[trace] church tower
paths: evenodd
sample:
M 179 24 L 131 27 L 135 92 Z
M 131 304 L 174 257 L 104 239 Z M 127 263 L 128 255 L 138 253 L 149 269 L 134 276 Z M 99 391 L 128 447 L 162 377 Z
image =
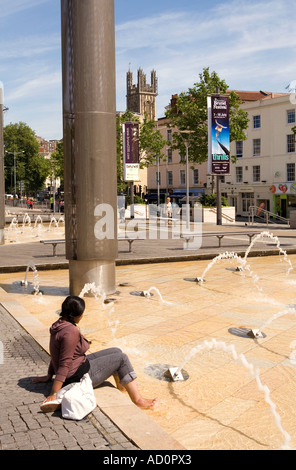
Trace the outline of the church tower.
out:
M 147 114 L 149 119 L 156 121 L 156 98 L 158 94 L 158 86 L 156 74 L 154 70 L 151 73 L 151 84 L 147 84 L 146 77 L 141 68 L 138 71 L 138 81 L 137 85 L 133 84 L 133 73 L 129 70 L 127 73 L 127 108 L 129 111 L 143 115 Z

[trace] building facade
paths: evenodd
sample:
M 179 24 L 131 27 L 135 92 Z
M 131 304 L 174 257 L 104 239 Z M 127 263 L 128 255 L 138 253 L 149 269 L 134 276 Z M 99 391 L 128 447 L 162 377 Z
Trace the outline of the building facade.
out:
M 293 103 L 289 94 L 260 93 L 256 99 L 251 99 L 252 92 L 238 92 L 243 100 L 242 108 L 248 112 L 249 124 L 246 141 L 236 142 L 231 143 L 231 154 L 237 157 L 236 163 L 231 165 L 231 174 L 224 177 L 224 181 L 221 186 L 223 194 L 228 200 L 231 205 L 235 206 L 237 215 L 248 216 L 250 206 L 261 207 L 284 218 L 289 218 L 290 210 L 296 207 L 296 193 L 295 170 L 296 157 L 295 146 L 295 135 L 292 130 L 296 123 L 295 119 L 296 107 Z
M 187 175 L 186 156 L 180 154 L 179 150 L 172 150 L 169 145 L 163 150 L 166 155 L 166 161 L 161 160 L 154 165 L 148 166 L 148 175 L 147 182 L 149 194 L 155 194 L 159 191 L 162 195 L 170 195 L 174 200 L 174 194 L 179 196 L 186 193 L 186 181 Z M 189 194 L 195 196 L 204 193 L 207 183 L 207 162 L 200 164 L 189 162 L 188 169 Z M 177 129 L 168 127 L 170 123 L 167 118 L 160 118 L 157 122 L 157 127 L 166 141 L 171 142 L 173 134 Z M 176 197 L 176 203 L 181 197 Z
M 47 140 L 39 136 L 36 136 L 36 140 L 38 141 L 39 145 L 39 153 L 45 157 L 50 159 L 51 153 L 56 152 L 57 148 L 57 144 L 59 143 L 59 140 Z

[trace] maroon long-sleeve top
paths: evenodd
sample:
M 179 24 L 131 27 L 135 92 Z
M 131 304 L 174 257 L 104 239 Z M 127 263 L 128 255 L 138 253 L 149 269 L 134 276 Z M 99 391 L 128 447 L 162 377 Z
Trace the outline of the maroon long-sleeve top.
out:
M 85 353 L 89 348 L 89 344 L 75 325 L 69 322 L 59 319 L 50 327 L 50 351 L 51 359 L 48 372 L 51 376 L 55 375 L 55 379 L 63 382 L 74 374 L 78 368 L 86 359 Z

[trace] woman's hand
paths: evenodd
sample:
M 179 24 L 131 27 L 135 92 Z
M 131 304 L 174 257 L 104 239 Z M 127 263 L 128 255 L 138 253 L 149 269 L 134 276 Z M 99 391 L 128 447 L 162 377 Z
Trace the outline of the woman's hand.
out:
M 43 402 L 43 404 L 47 402 L 50 402 L 56 400 L 56 394 L 52 394 L 46 398 Z
M 51 375 L 45 375 L 47 376 L 36 377 L 35 376 L 32 380 L 33 383 L 47 383 L 51 381 L 52 377 Z

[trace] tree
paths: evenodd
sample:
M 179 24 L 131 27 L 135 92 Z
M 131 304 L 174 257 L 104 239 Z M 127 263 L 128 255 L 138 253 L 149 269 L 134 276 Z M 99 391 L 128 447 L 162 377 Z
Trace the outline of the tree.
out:
M 23 180 L 26 192 L 30 191 L 35 192 L 43 187 L 46 179 L 50 173 L 50 166 L 49 161 L 39 154 L 39 145 L 35 133 L 29 126 L 22 122 L 18 123 L 6 125 L 3 131 L 5 150 L 5 179 L 6 187 L 11 187 L 12 191 L 15 187 L 11 184 L 14 179 L 14 169 L 16 178 L 17 183 Z
M 215 194 L 203 194 L 200 198 L 199 202 L 205 207 L 216 207 L 217 205 L 217 195 Z M 229 204 L 227 200 L 224 196 L 221 196 L 221 202 L 222 206 L 229 206 Z
M 186 140 L 188 144 L 188 158 L 190 162 L 201 163 L 208 159 L 208 131 L 207 96 L 217 93 L 217 88 L 222 95 L 227 93 L 228 86 L 224 80 L 220 79 L 216 72 L 210 73 L 209 68 L 204 68 L 202 73 L 199 75 L 200 81 L 196 83 L 186 92 L 182 92 L 177 99 L 176 107 L 167 110 L 166 117 L 170 119 L 171 123 L 171 127 L 176 127 L 180 132 L 173 132 L 172 148 L 179 149 L 181 155 L 186 155 Z M 240 108 L 241 101 L 238 95 L 234 92 L 229 92 L 230 124 L 230 141 L 240 141 L 246 139 L 245 130 L 247 129 L 249 120 L 247 112 Z M 182 130 L 191 132 L 182 135 Z
M 140 144 L 140 163 L 141 167 L 147 167 L 152 164 L 155 164 L 158 158 L 165 159 L 167 155 L 163 151 L 164 146 L 169 144 L 162 136 L 161 132 L 157 128 L 155 131 L 155 124 L 154 120 L 149 120 L 147 114 L 145 114 L 143 123 L 140 127 L 140 134 L 139 138 Z

